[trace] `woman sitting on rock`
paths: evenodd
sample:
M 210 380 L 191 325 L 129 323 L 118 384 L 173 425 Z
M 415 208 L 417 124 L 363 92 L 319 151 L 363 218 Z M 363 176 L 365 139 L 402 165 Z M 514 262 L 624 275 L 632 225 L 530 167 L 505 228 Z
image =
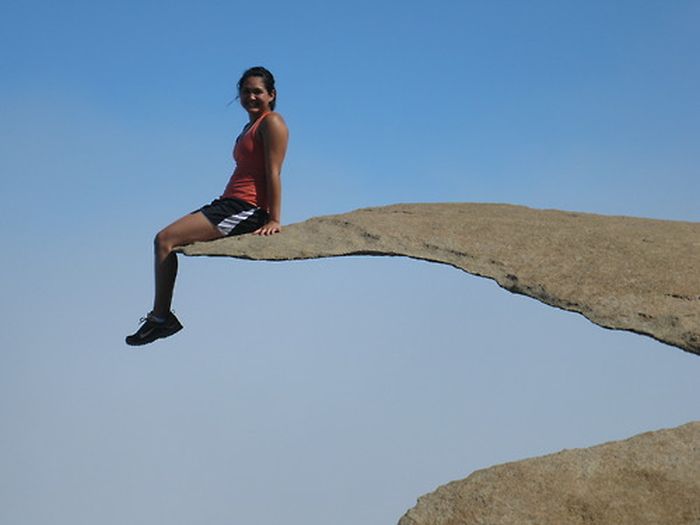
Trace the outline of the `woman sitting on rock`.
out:
M 288 129 L 282 117 L 274 111 L 277 94 L 273 75 L 264 67 L 253 67 L 244 72 L 238 83 L 238 93 L 241 105 L 248 113 L 249 121 L 236 140 L 233 152 L 236 167 L 221 197 L 174 222 L 158 233 L 155 239 L 155 294 L 153 310 L 142 319 L 142 324 L 136 333 L 125 338 L 128 345 L 143 345 L 174 334 L 182 329 L 182 325 L 171 311 L 171 305 L 178 264 L 173 248 L 197 241 L 206 241 L 228 236 L 250 233 L 267 236 L 280 232 L 281 196 L 280 174 L 288 143 Z

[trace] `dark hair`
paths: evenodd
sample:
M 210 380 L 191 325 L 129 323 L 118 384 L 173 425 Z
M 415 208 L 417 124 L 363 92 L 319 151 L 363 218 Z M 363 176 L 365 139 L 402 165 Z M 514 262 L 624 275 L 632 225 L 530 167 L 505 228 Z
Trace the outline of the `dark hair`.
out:
M 270 102 L 270 109 L 274 110 L 275 108 L 277 96 L 276 97 L 275 81 L 274 77 L 270 71 L 261 66 L 255 66 L 246 70 L 238 81 L 237 85 L 239 96 L 243 83 L 250 77 L 258 77 L 262 78 L 265 87 L 269 94 L 274 94 L 275 98 Z

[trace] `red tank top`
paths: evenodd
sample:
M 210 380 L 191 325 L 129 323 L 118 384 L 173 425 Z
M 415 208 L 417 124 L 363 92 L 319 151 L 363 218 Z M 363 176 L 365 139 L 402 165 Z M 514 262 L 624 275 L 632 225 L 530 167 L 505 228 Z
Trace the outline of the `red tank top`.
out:
M 233 156 L 236 166 L 221 198 L 237 198 L 268 211 L 264 149 L 263 142 L 257 131 L 261 123 L 271 112 L 262 115 L 246 130 L 239 135 L 233 148 Z

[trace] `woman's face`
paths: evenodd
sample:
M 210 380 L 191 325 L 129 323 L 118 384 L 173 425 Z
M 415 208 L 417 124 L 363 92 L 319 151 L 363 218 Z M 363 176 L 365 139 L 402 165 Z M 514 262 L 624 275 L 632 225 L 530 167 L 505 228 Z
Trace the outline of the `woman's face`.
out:
M 261 77 L 251 76 L 246 79 L 241 86 L 239 95 L 241 105 L 249 114 L 252 117 L 256 116 L 268 111 L 271 111 L 270 104 L 274 99 L 274 95 L 268 92 Z

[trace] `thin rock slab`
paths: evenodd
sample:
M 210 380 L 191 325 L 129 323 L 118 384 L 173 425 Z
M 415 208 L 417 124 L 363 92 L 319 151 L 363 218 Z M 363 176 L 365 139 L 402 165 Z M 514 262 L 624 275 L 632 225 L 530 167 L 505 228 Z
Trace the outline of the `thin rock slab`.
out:
M 692 422 L 674 429 L 645 433 L 623 441 L 613 442 L 586 449 L 566 450 L 555 454 L 497 466 L 475 472 L 464 480 L 451 482 L 418 499 L 418 503 L 399 520 L 398 525 L 679 525 L 700 525 L 700 422 Z
M 319 217 L 284 227 L 282 233 L 269 237 L 247 235 L 191 244 L 177 249 L 187 255 L 226 256 L 245 259 L 279 261 L 355 255 L 403 256 L 450 265 L 472 274 L 493 279 L 504 289 L 531 297 L 551 306 L 579 313 L 600 326 L 643 334 L 700 356 L 700 223 L 682 222 L 537 209 L 503 204 L 443 203 L 439 204 L 405 204 L 362 209 L 344 214 Z

